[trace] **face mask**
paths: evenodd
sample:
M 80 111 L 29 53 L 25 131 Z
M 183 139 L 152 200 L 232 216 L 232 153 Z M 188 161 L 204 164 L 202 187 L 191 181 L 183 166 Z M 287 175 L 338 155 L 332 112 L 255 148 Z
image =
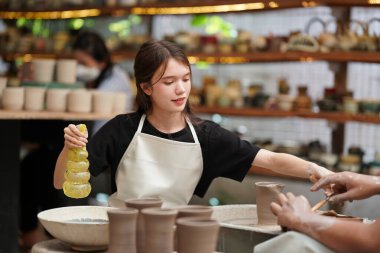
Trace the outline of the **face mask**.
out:
M 93 81 L 99 76 L 100 72 L 100 70 L 96 68 L 92 67 L 88 67 L 81 64 L 78 64 L 77 69 L 77 79 L 80 81 L 85 82 L 89 82 Z

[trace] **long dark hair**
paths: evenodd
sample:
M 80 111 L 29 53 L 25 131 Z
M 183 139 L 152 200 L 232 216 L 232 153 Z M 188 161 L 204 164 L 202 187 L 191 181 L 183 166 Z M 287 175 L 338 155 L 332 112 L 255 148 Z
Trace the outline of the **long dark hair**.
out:
M 77 36 L 72 46 L 72 50 L 80 50 L 88 54 L 92 57 L 99 62 L 105 63 L 105 68 L 101 72 L 99 76 L 95 79 L 93 83 L 91 83 L 89 88 L 97 88 L 104 79 L 110 75 L 112 70 L 113 64 L 110 53 L 106 46 L 104 41 L 100 35 L 94 32 L 90 31 L 80 31 Z
M 190 71 L 190 79 L 191 77 L 191 67 L 187 57 L 182 49 L 176 44 L 168 41 L 160 40 L 149 40 L 141 46 L 135 58 L 134 68 L 137 90 L 136 100 L 138 108 L 137 109 L 138 112 L 147 114 L 151 112 L 152 108 L 152 103 L 150 97 L 146 95 L 141 87 L 141 84 L 153 86 L 152 79 L 157 70 L 161 69 L 160 77 L 157 82 L 161 79 L 166 69 L 169 59 L 172 58 L 188 67 Z M 184 109 L 184 114 L 190 118 L 193 122 L 194 116 L 188 99 Z

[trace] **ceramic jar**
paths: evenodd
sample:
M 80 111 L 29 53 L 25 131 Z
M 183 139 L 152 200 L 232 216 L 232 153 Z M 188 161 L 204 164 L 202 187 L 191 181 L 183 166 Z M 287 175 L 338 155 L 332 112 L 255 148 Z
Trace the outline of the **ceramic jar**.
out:
M 124 209 L 111 209 L 107 211 L 108 216 L 109 220 L 109 244 L 108 248 L 107 253 L 126 253 L 124 252 L 132 253 L 137 253 L 136 242 L 136 227 L 138 212 L 138 210 L 133 208 L 126 208 Z
M 38 82 L 49 83 L 53 81 L 55 67 L 56 61 L 55 59 L 34 59 L 32 60 L 33 72 L 33 77 L 34 81 Z
M 178 253 L 212 253 L 215 251 L 217 242 L 220 225 L 217 221 L 209 218 L 197 217 L 186 217 L 184 218 L 179 218 L 176 222 L 177 226 L 178 242 Z
M 177 219 L 187 217 L 198 217 L 211 218 L 213 210 L 212 207 L 208 206 L 198 205 L 188 205 L 184 206 L 180 206 L 176 208 L 178 211 Z
M 257 211 L 258 225 L 277 225 L 277 217 L 271 212 L 270 205 L 271 202 L 276 202 L 278 199 L 278 195 L 283 191 L 284 185 L 279 183 L 273 182 L 255 182 L 255 190 Z
M 57 60 L 56 75 L 56 80 L 61 83 L 68 84 L 74 84 L 76 81 L 77 65 L 77 61 L 74 59 L 59 59 L 61 60 Z
M 2 100 L 2 105 L 5 110 L 18 111 L 23 109 L 24 101 L 24 95 L 25 91 L 24 87 L 7 87 L 3 89 Z
M 295 109 L 297 110 L 301 110 L 310 111 L 312 106 L 312 101 L 310 97 L 308 96 L 307 91 L 307 86 L 302 86 L 298 87 L 298 95 L 295 100 Z
M 174 237 L 174 227 L 175 221 L 178 211 L 173 209 L 165 208 L 148 208 L 141 211 L 144 221 L 145 238 L 148 240 L 145 240 L 145 246 L 144 253 L 173 253 Z
M 140 253 L 145 253 L 145 229 L 144 220 L 143 216 L 141 212 L 143 209 L 157 207 L 161 207 L 163 203 L 161 199 L 154 197 L 145 197 L 147 198 L 142 198 L 132 199 L 125 201 L 125 203 L 126 207 L 133 208 L 134 208 L 140 211 L 139 212 L 137 219 L 136 232 L 136 236 L 137 252 Z
M 74 90 L 69 93 L 68 96 L 68 111 L 71 112 L 86 113 L 91 112 L 92 106 L 92 93 L 84 89 L 77 89 L 79 90 Z
M 92 91 L 92 111 L 95 113 L 104 114 L 108 114 L 112 113 L 114 104 L 114 96 L 113 98 L 114 93 L 110 92 L 102 91 Z
M 41 111 L 44 109 L 45 105 L 45 100 L 46 88 L 40 87 L 25 87 L 25 110 L 30 111 Z
M 66 111 L 67 105 L 67 96 L 70 91 L 69 89 L 59 89 L 51 88 L 47 90 L 46 99 L 46 107 L 47 111 L 56 112 L 62 112 Z

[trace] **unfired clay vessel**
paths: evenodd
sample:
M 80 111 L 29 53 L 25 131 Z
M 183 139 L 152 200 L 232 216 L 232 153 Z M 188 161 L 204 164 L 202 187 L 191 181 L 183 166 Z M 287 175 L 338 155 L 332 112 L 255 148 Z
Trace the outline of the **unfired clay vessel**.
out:
M 212 207 L 199 205 L 187 205 L 183 206 L 179 206 L 174 209 L 178 210 L 177 219 L 187 217 L 196 217 L 211 218 L 213 211 Z M 175 227 L 174 244 L 174 250 L 176 250 L 177 252 L 178 246 L 178 238 L 177 227 Z
M 278 194 L 283 191 L 284 185 L 279 183 L 273 182 L 255 182 L 256 196 L 257 214 L 258 220 L 258 224 L 263 225 L 277 225 L 277 218 L 272 212 L 270 208 L 270 202 L 278 202 Z
M 213 211 L 212 207 L 199 205 L 189 205 L 185 206 L 180 206 L 176 208 L 178 211 L 177 219 L 185 217 L 200 217 L 211 218 L 212 213 Z
M 145 240 L 144 223 L 143 217 L 141 213 L 141 209 L 142 210 L 146 208 L 157 207 L 161 207 L 162 205 L 162 200 L 158 198 L 154 197 L 148 197 L 144 198 L 132 199 L 125 201 L 126 206 L 130 208 L 134 208 L 140 211 L 137 218 L 136 236 L 137 252 L 140 253 L 144 253 Z
M 217 221 L 209 218 L 195 217 L 187 217 L 181 218 L 176 221 L 177 225 L 178 241 L 178 253 L 213 253 L 215 250 L 217 242 L 220 225 Z
M 107 253 L 126 253 L 124 252 L 132 253 L 137 253 L 136 242 L 136 227 L 138 212 L 138 210 L 133 208 L 126 208 L 124 209 L 112 209 L 107 211 L 108 216 L 109 220 L 109 242 L 108 249 Z
M 175 221 L 177 214 L 177 210 L 166 208 L 148 208 L 141 211 L 144 221 L 145 236 L 146 240 L 144 253 L 173 253 L 174 233 L 174 227 Z

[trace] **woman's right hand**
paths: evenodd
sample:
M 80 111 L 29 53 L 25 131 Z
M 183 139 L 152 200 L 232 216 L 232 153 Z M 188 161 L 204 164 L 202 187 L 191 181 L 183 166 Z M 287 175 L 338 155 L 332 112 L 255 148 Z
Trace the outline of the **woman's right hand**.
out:
M 88 133 L 82 134 L 76 125 L 72 124 L 71 124 L 64 128 L 64 135 L 65 143 L 65 147 L 70 148 L 78 148 L 82 147 L 86 145 L 88 141 L 87 139 L 88 135 Z
M 341 172 L 328 175 L 323 177 L 314 184 L 311 188 L 312 191 L 316 191 L 329 185 L 333 185 L 332 189 L 333 191 L 333 196 L 329 200 L 333 202 L 341 203 L 348 200 L 349 201 L 363 199 L 370 197 L 375 194 L 379 193 L 380 187 L 380 177 L 371 176 L 350 172 Z

